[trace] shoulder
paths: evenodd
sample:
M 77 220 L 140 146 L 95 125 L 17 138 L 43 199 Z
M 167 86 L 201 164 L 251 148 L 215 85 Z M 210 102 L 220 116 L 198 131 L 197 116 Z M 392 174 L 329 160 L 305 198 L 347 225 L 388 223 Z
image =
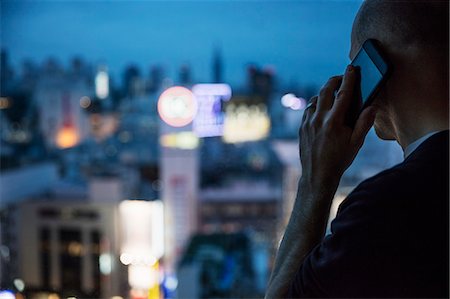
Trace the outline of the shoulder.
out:
M 375 200 L 377 204 L 387 201 L 392 205 L 396 202 L 403 201 L 419 200 L 431 196 L 439 198 L 448 198 L 449 180 L 449 160 L 448 131 L 435 134 L 427 140 L 409 157 L 401 163 L 389 169 L 383 171 L 359 184 L 347 197 L 341 206 L 341 210 L 357 200 L 363 197 L 367 204 L 371 204 L 371 200 Z
M 306 258 L 295 279 L 295 285 L 299 294 L 311 297 L 315 296 L 344 297 L 440 297 L 448 287 L 447 270 L 448 254 L 448 136 L 446 143 L 441 134 L 426 141 L 405 161 L 366 180 L 357 186 L 347 197 L 340 207 L 337 215 L 331 225 L 331 232 Z

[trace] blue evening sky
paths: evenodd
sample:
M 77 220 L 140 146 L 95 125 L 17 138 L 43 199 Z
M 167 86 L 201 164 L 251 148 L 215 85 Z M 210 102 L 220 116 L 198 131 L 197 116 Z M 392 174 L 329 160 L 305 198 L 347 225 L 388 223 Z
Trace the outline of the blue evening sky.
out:
M 334 74 L 341 73 L 348 62 L 351 24 L 362 1 L 158 1 L 20 1 L 1 0 L 1 44 L 8 52 L 11 61 L 16 68 L 24 58 L 30 58 L 41 64 L 50 55 L 56 57 L 64 65 L 76 54 L 93 63 L 106 62 L 115 77 L 121 76 L 124 66 L 135 62 L 146 76 L 150 65 L 161 64 L 166 68 L 166 73 L 176 79 L 179 66 L 184 63 L 190 64 L 195 82 L 208 82 L 211 78 L 211 64 L 214 46 L 220 45 L 223 57 L 225 81 L 239 87 L 246 83 L 246 64 L 273 65 L 281 84 L 296 81 L 300 84 L 321 84 Z

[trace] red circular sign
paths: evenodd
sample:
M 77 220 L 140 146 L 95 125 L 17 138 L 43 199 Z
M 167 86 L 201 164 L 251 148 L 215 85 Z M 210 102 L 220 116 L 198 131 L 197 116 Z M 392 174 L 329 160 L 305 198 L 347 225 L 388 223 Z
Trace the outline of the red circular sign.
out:
M 162 120 L 169 125 L 175 127 L 180 127 L 185 126 L 192 122 L 197 112 L 197 103 L 193 94 L 190 90 L 184 87 L 178 86 L 174 86 L 176 87 L 171 87 L 164 91 L 159 98 L 158 103 L 158 112 Z

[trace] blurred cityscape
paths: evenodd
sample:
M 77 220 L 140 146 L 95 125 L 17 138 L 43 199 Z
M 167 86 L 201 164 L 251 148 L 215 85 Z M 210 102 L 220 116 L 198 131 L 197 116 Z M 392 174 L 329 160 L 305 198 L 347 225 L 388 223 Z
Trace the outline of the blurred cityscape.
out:
M 174 72 L 157 56 L 152 64 L 130 63 L 120 70 L 92 58 L 75 57 L 63 61 L 50 57 L 42 61 L 27 59 L 20 66 L 12 62 L 10 50 L 6 47 L 1 49 L 0 116 L 0 298 L 56 299 L 61 298 L 263 298 L 277 247 L 291 212 L 301 171 L 298 149 L 298 129 L 306 104 L 324 82 L 305 81 L 279 72 L 272 63 L 248 63 L 235 78 L 227 78 L 225 71 L 234 58 L 224 59 L 228 47 L 211 46 L 208 58 L 209 78 L 195 79 L 198 63 L 180 63 Z M 362 180 L 401 161 L 403 157 L 400 147 L 392 142 L 381 142 L 372 130 L 353 164 L 344 175 L 330 211 L 330 223 L 344 197 Z M 306 2 L 329 21 L 330 6 Z M 15 25 L 19 15 L 38 7 L 28 3 L 5 23 Z M 281 29 L 292 20 L 284 10 L 279 10 Z M 304 64 L 326 69 L 331 59 Z M 304 58 L 314 51 L 314 45 L 302 44 Z M 198 18 L 207 14 L 185 4 Z M 358 7 L 354 3 L 340 8 L 345 12 Z M 10 29 L 9 42 L 21 39 Z M 235 6 L 231 0 L 227 17 L 234 14 Z M 270 3 L 263 9 L 272 12 L 275 5 Z M 254 12 L 253 6 L 247 3 L 246 10 Z M 88 5 L 103 7 L 100 2 Z M 184 21 L 182 12 L 175 15 Z M 217 14 L 220 7 L 211 6 Z M 304 9 L 303 20 L 309 16 Z M 265 18 L 256 14 L 257 21 Z
M 189 65 L 180 65 L 178 78 L 167 78 L 162 67 L 154 65 L 144 72 L 136 65 L 129 65 L 123 72 L 122 85 L 110 80 L 107 65 L 94 65 L 75 57 L 66 69 L 50 58 L 41 64 L 27 60 L 19 71 L 11 68 L 6 50 L 1 52 L 1 97 L 0 101 L 1 145 L 1 245 L 0 250 L 1 288 L 20 298 L 253 298 L 263 297 L 277 245 L 289 216 L 301 171 L 297 148 L 298 128 L 307 100 L 318 91 L 312 86 L 278 86 L 275 69 L 250 65 L 247 69 L 247 82 L 239 89 L 234 90 L 223 81 L 221 51 L 216 49 L 212 54 L 210 82 L 194 82 Z M 361 180 L 401 160 L 401 154 L 395 146 L 378 142 L 372 131 L 360 155 L 344 177 L 333 206 L 332 215 L 348 192 Z

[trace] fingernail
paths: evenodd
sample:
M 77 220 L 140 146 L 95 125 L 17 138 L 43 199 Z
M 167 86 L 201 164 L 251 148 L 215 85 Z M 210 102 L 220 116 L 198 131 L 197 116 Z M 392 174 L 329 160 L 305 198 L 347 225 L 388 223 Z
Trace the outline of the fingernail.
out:
M 354 69 L 352 65 L 348 65 L 347 68 L 347 72 L 350 72 L 348 73 L 353 72 Z

